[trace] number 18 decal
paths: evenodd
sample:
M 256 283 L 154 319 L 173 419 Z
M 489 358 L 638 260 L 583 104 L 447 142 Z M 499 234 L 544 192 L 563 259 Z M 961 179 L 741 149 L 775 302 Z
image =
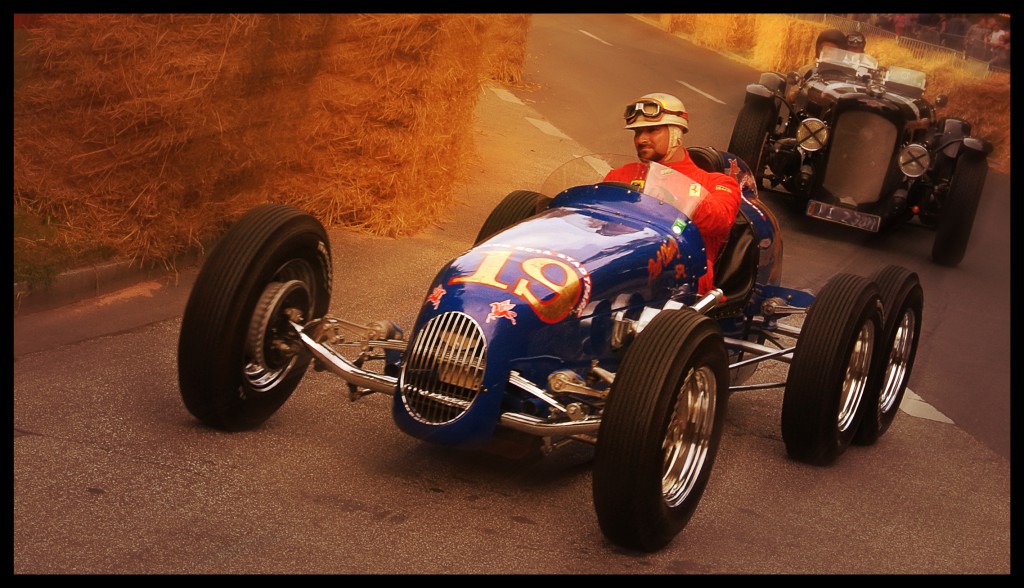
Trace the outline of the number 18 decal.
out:
M 484 253 L 482 261 L 470 274 L 453 278 L 448 283 L 473 283 L 495 288 L 504 292 L 512 293 L 526 301 L 540 319 L 547 323 L 556 323 L 574 312 L 578 317 L 588 303 L 591 291 L 591 278 L 585 267 L 573 258 L 560 253 L 526 247 L 517 246 L 507 249 L 498 249 Z M 518 261 L 518 271 L 507 268 L 514 251 L 540 254 Z

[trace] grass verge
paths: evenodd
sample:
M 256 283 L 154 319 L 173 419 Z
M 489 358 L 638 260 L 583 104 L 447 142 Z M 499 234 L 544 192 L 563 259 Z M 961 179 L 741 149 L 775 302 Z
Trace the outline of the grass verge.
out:
M 114 259 L 116 253 L 109 248 L 97 247 L 89 247 L 82 249 L 74 249 L 58 241 L 59 229 L 44 219 L 15 205 L 14 210 L 13 241 L 14 283 L 24 282 L 33 287 L 46 287 L 52 284 L 56 276 L 65 271 L 79 268 Z

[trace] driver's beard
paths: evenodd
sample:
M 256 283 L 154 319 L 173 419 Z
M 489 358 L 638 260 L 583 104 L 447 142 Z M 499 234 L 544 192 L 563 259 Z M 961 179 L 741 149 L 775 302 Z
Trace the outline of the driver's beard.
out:
M 661 154 L 651 145 L 647 146 L 652 148 L 653 156 L 649 158 L 642 157 L 639 153 L 640 149 L 637 149 L 638 158 L 642 161 L 647 161 L 665 164 L 676 161 L 673 157 L 683 146 L 683 131 L 680 127 L 673 125 L 667 125 L 669 135 L 668 146 L 665 153 Z M 685 159 L 685 155 L 678 159 L 680 160 Z

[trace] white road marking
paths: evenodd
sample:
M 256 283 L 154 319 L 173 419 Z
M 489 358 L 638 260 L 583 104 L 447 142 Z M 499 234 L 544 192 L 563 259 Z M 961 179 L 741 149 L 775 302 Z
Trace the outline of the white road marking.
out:
M 954 424 L 954 422 L 936 409 L 927 403 L 919 396 L 914 393 L 908 388 L 905 393 L 900 406 L 901 410 L 910 415 L 913 416 L 950 424 Z
M 679 80 L 676 81 L 689 89 L 702 95 L 715 102 L 720 104 L 725 105 L 726 103 L 709 94 L 706 93 L 691 85 Z
M 536 119 L 528 117 L 524 118 L 543 132 L 553 136 L 570 140 L 572 139 L 566 135 L 554 126 L 546 121 Z
M 524 103 L 520 100 L 515 95 L 503 88 L 496 86 L 491 86 L 491 90 L 500 98 L 505 101 L 521 105 Z
M 578 29 L 579 32 L 596 40 L 606 45 L 611 46 L 611 43 L 605 41 L 588 32 L 581 29 Z

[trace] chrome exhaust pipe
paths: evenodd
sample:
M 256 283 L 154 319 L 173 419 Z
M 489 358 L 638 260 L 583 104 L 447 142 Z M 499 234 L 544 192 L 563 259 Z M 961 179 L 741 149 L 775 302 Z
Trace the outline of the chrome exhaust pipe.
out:
M 511 429 L 530 434 L 540 436 L 596 435 L 600 426 L 600 419 L 588 419 L 553 423 L 547 422 L 539 418 L 519 413 L 503 413 L 500 418 L 501 425 Z

